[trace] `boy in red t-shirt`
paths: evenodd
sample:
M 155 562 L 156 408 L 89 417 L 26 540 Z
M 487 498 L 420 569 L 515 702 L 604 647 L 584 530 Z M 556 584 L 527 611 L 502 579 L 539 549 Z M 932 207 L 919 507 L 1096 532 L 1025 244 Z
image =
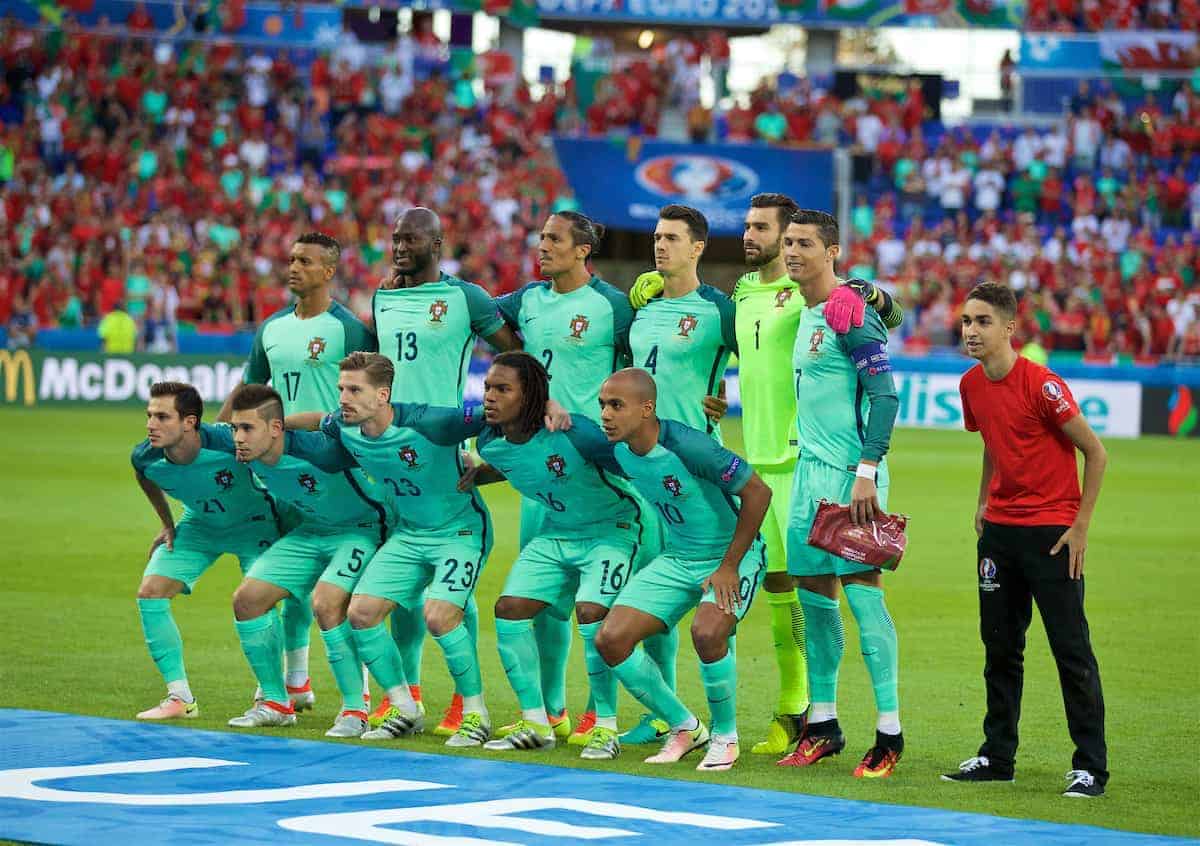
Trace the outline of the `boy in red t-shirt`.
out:
M 1081 413 L 1068 387 L 1054 372 L 1017 355 L 1012 346 L 1017 302 L 1010 288 L 985 282 L 973 288 L 962 308 L 961 326 L 967 354 L 981 363 L 963 375 L 960 388 L 966 430 L 981 432 L 985 447 L 977 515 L 979 594 L 987 706 L 983 727 L 986 739 L 977 754 L 943 779 L 962 782 L 1012 781 L 1018 740 L 1025 636 L 1036 600 L 1059 671 L 1069 731 L 1076 747 L 1065 796 L 1086 798 L 1103 795 L 1108 776 L 1102 688 L 1084 611 L 1083 569 L 1088 530 L 1107 460 L 1104 447 Z M 1074 449 L 1084 453 L 1083 491 L 1081 495 Z

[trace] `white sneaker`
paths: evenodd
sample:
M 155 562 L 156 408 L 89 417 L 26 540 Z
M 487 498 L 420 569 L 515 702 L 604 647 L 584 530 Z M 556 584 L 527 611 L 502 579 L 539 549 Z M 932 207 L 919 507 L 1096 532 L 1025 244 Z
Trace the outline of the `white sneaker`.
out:
M 723 738 L 714 735 L 710 738 L 708 747 L 704 758 L 695 768 L 699 771 L 725 771 L 731 769 L 739 756 L 739 746 L 737 741 Z
M 368 723 L 364 716 L 358 716 L 365 712 L 343 711 L 335 720 L 330 729 L 325 732 L 325 736 L 341 738 L 359 738 L 368 730 Z
M 294 726 L 296 722 L 296 717 L 293 709 L 281 710 L 281 706 L 260 701 L 256 703 L 241 716 L 232 718 L 227 722 L 230 727 L 248 728 L 281 726 Z

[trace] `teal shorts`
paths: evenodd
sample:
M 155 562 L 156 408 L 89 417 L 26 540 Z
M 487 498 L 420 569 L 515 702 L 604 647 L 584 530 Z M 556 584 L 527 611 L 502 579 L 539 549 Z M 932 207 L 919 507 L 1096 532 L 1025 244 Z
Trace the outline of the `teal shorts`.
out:
M 182 582 L 184 594 L 190 594 L 196 582 L 222 554 L 227 553 L 237 557 L 243 576 L 248 572 L 262 553 L 278 539 L 279 533 L 275 520 L 271 515 L 256 515 L 240 527 L 216 529 L 197 524 L 184 517 L 176 526 L 172 551 L 164 544 L 156 548 L 145 569 L 143 576 L 159 576 Z
M 502 595 L 538 600 L 552 607 L 558 607 L 569 590 L 574 590 L 573 603 L 595 603 L 609 608 L 629 579 L 637 553 L 636 531 L 624 531 L 615 528 L 604 538 L 562 539 L 543 537 L 534 538 L 521 550 L 506 579 Z
M 307 599 L 318 581 L 327 582 L 351 594 L 380 543 L 378 529 L 349 531 L 338 533 L 320 533 L 300 527 L 282 537 L 261 555 L 246 576 L 278 586 L 297 599 Z
M 856 478 L 854 471 L 835 467 L 815 458 L 802 456 L 797 465 L 793 486 L 791 509 L 787 534 L 787 553 L 788 573 L 793 576 L 847 575 L 866 572 L 878 572 L 878 569 L 853 562 L 808 545 L 807 540 L 821 498 L 841 504 L 849 504 L 853 485 Z M 885 469 L 881 472 L 877 495 L 881 506 L 886 510 L 888 494 L 887 474 Z
M 618 604 L 652 615 L 662 621 L 668 630 L 674 628 L 687 612 L 695 608 L 702 602 L 716 602 L 712 589 L 702 590 L 701 583 L 721 565 L 721 558 L 687 560 L 663 553 L 637 572 L 621 595 Z M 766 573 L 766 551 L 761 539 L 756 539 L 739 564 L 739 593 L 742 601 L 735 615 L 739 622 L 747 613 Z
M 463 609 L 473 593 L 492 547 L 493 539 L 492 527 L 489 519 L 484 531 L 465 529 L 455 534 L 434 535 L 396 530 L 374 556 L 368 568 L 355 589 L 354 594 L 379 597 L 390 600 L 411 611 L 420 611 L 427 599 L 442 600 Z

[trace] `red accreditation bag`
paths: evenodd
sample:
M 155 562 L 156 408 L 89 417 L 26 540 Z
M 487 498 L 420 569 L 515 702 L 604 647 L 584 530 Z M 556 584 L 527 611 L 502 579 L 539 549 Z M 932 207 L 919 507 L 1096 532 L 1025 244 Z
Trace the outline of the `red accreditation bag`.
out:
M 849 507 L 822 499 L 820 503 L 807 540 L 808 544 L 853 562 L 893 571 L 897 568 L 906 549 L 907 540 L 905 532 L 908 520 L 907 516 L 886 514 L 865 525 L 857 526 L 851 522 Z

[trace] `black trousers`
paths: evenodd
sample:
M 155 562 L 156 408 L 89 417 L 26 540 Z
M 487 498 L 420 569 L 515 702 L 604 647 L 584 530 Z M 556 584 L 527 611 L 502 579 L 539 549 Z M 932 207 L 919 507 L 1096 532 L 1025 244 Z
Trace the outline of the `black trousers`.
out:
M 1084 581 L 1068 577 L 1069 554 L 1066 546 L 1055 556 L 1048 554 L 1067 526 L 1014 526 L 985 523 L 978 545 L 980 631 L 985 650 L 986 714 L 983 725 L 985 740 L 979 752 L 998 770 L 1012 772 L 1015 760 L 1023 683 L 1023 660 L 1026 632 L 1031 621 L 1032 601 L 1038 605 L 1059 674 L 1069 732 L 1076 747 L 1071 768 L 1090 771 L 1101 785 L 1108 781 L 1104 720 L 1105 711 L 1098 665 L 1090 641 L 1088 625 L 1084 611 Z

